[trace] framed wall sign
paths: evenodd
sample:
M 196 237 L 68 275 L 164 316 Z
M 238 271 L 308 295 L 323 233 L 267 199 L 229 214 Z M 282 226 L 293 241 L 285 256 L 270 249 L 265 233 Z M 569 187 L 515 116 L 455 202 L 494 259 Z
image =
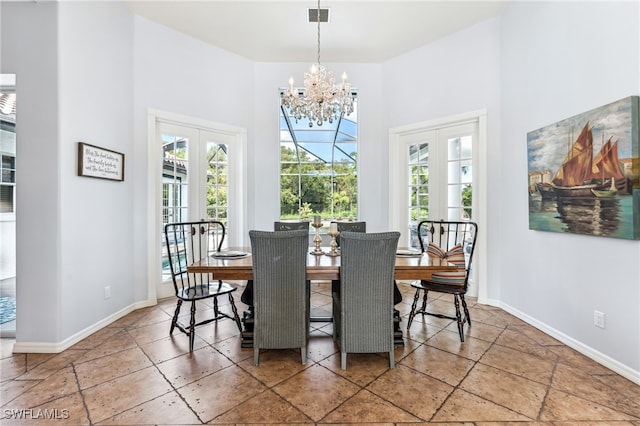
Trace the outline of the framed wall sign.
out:
M 83 176 L 120 181 L 124 181 L 124 162 L 125 158 L 124 154 L 118 152 L 81 142 L 78 142 L 78 176 Z

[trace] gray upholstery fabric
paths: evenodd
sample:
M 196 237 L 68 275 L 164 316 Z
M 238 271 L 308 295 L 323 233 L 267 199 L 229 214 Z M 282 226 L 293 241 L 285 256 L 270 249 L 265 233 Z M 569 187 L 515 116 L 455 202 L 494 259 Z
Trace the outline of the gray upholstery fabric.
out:
M 307 221 L 294 222 L 276 221 L 274 224 L 274 231 L 284 231 L 304 229 L 309 231 L 309 222 Z
M 357 232 L 366 233 L 366 221 L 354 222 L 342 222 L 336 221 L 337 229 L 339 233 L 336 238 L 336 242 L 339 248 L 340 244 L 340 234 L 346 231 L 353 232 Z
M 336 237 L 336 242 L 339 248 L 340 246 L 340 234 L 345 231 L 366 233 L 366 221 L 352 222 L 344 222 L 334 221 L 337 225 L 337 229 L 339 233 Z M 339 308 L 340 280 L 332 280 L 332 292 L 333 304 L 332 306 L 333 312 L 338 312 Z M 334 317 L 334 325 L 333 336 L 334 340 L 337 340 L 339 332 L 339 325 Z M 338 317 L 337 321 L 339 321 Z
M 252 249 L 254 278 L 253 287 L 254 317 L 254 362 L 257 366 L 259 359 L 259 349 L 264 348 L 279 349 L 300 347 L 302 363 L 306 363 L 306 350 L 309 326 L 309 288 L 306 282 L 306 262 L 308 246 L 308 230 L 270 232 L 264 231 L 249 231 Z
M 389 352 L 390 369 L 394 367 L 393 300 L 393 289 L 395 262 L 395 256 L 400 232 L 369 233 L 371 234 L 345 231 L 342 235 L 340 294 L 336 296 L 338 308 L 334 313 L 336 320 L 334 326 L 339 327 L 339 339 L 341 354 L 341 368 L 346 369 L 347 353 L 364 353 Z

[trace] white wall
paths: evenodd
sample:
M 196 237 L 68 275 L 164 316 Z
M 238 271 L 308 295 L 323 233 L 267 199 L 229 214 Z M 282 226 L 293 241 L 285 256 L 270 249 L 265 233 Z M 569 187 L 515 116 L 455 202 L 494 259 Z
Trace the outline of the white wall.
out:
M 53 3 L 40 4 L 21 2 L 0 2 L 0 41 L 1 45 L 0 72 L 16 74 L 16 93 L 19 100 L 16 143 L 17 212 L 16 217 L 17 330 L 16 339 L 35 342 L 58 342 L 62 340 L 60 329 L 61 315 L 60 218 L 61 197 L 60 193 L 59 158 L 57 24 L 57 5 Z
M 133 16 L 122 3 L 94 2 L 64 2 L 59 4 L 58 31 L 59 88 L 60 92 L 59 115 L 59 160 L 61 213 L 59 229 L 61 240 L 60 254 L 61 278 L 62 337 L 69 337 L 133 303 L 133 291 L 135 284 L 133 278 L 133 180 L 129 174 L 132 168 L 133 122 L 132 100 L 133 86 Z M 79 141 L 120 152 L 125 155 L 124 182 L 112 181 L 77 176 L 77 145 Z M 110 285 L 110 298 L 105 300 L 103 289 Z
M 527 167 L 526 134 L 530 131 L 631 95 L 640 95 L 640 14 L 638 2 L 612 2 L 514 2 L 503 15 L 501 31 L 502 106 L 500 151 L 504 160 L 500 163 L 503 179 L 493 182 L 491 189 L 505 195 L 493 209 L 502 211 L 500 241 L 493 246 L 498 252 L 489 256 L 500 256 L 500 301 L 509 309 L 520 312 L 573 341 L 575 347 L 594 351 L 594 356 L 607 358 L 628 368 L 640 380 L 640 242 L 601 237 L 534 231 L 528 230 Z M 594 309 L 606 313 L 606 329 L 595 328 L 593 324 Z
M 2 3 L 2 73 L 16 73 L 16 95 L 21 99 L 17 114 L 17 277 L 17 346 L 34 351 L 63 349 L 73 338 L 90 332 L 107 318 L 133 304 L 132 180 L 128 178 L 133 133 L 132 122 L 132 44 L 133 18 L 122 3 Z M 125 182 L 114 182 L 77 176 L 77 144 L 79 140 L 125 153 Z M 104 288 L 111 285 L 111 299 L 104 300 Z

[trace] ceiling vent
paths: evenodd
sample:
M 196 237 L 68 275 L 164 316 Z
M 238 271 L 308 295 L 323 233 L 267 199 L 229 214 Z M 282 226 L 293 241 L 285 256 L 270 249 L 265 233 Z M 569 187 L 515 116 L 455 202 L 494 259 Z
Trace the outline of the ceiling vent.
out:
M 314 23 L 318 22 L 318 9 L 316 8 L 310 9 L 312 8 L 308 9 L 308 22 L 310 23 Z M 329 13 L 330 9 L 326 9 L 320 8 L 319 11 L 320 11 L 319 20 L 322 24 L 323 23 L 329 22 Z

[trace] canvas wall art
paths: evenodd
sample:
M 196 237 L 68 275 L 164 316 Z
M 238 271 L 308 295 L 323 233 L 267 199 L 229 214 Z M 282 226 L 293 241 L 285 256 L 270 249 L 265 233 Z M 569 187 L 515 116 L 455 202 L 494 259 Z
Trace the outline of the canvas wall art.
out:
M 640 193 L 639 96 L 631 96 L 527 133 L 529 209 L 529 228 L 535 230 L 582 234 L 627 239 L 640 239 Z

